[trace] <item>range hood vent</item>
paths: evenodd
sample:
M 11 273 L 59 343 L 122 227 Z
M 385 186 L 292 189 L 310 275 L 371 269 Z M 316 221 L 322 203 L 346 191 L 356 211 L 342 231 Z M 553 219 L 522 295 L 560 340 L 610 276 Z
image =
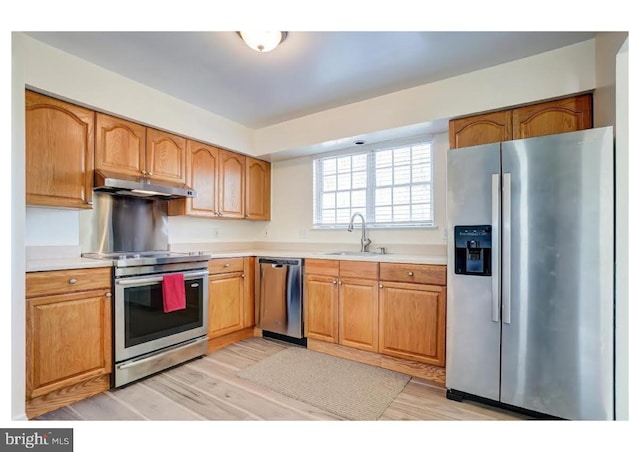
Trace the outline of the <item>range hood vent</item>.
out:
M 197 196 L 196 191 L 184 184 L 178 184 L 164 181 L 160 181 L 145 177 L 137 177 L 109 172 L 101 170 L 95 170 L 94 175 L 94 191 L 114 194 L 128 196 L 165 199 L 180 199 Z

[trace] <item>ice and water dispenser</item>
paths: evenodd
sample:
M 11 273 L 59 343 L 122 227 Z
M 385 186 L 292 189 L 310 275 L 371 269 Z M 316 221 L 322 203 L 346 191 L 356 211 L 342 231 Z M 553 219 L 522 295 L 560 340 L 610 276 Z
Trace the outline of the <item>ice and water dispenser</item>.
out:
M 465 275 L 491 276 L 491 225 L 480 225 L 478 226 L 454 226 L 455 252 L 455 273 Z

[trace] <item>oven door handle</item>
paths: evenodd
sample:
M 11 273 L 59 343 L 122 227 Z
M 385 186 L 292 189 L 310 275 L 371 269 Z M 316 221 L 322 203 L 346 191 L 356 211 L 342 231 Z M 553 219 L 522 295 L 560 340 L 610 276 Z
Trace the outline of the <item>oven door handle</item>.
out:
M 139 285 L 151 284 L 155 283 L 159 283 L 163 281 L 163 276 L 158 277 L 136 278 L 125 278 L 116 280 L 116 285 L 128 286 Z M 192 272 L 187 272 L 183 273 L 185 280 L 191 279 L 195 279 L 199 277 L 207 276 L 209 274 L 208 269 L 204 271 Z

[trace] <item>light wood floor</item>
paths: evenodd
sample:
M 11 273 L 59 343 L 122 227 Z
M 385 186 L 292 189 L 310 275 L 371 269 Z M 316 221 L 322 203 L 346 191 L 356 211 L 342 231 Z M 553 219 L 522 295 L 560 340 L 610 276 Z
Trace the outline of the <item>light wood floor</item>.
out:
M 113 389 L 41 416 L 37 420 L 341 420 L 336 415 L 270 390 L 236 376 L 238 371 L 292 345 L 268 339 L 254 337 L 231 345 L 206 356 L 119 389 Z M 418 378 L 412 378 L 404 389 L 385 410 L 379 420 L 514 420 L 526 418 L 517 414 L 465 401 L 461 403 L 445 399 L 445 388 Z

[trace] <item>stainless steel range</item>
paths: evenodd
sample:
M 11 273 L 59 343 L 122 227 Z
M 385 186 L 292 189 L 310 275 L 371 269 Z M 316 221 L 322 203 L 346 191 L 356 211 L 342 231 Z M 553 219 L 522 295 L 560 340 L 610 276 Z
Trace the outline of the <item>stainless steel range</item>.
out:
M 113 305 L 114 369 L 111 385 L 118 387 L 207 353 L 208 308 L 208 261 L 211 256 L 201 253 L 179 253 L 155 249 L 148 250 L 138 249 L 123 251 L 117 249 L 139 242 L 144 247 L 165 246 L 165 223 L 166 201 L 155 199 L 138 199 L 95 193 L 98 197 L 98 237 L 111 237 L 101 243 L 106 245 L 99 252 L 84 253 L 82 257 L 111 260 L 113 267 L 113 285 L 114 301 Z M 171 281 L 175 282 L 177 276 L 178 286 L 184 285 L 184 292 L 180 294 L 182 305 L 174 310 L 167 311 L 165 285 Z M 119 211 L 121 215 L 104 215 L 105 210 L 109 212 Z M 154 212 L 152 220 L 144 213 Z M 160 241 L 154 240 L 149 241 L 149 237 L 160 237 Z M 132 240 L 132 237 L 143 237 L 143 240 Z M 123 221 L 114 222 L 119 216 Z

